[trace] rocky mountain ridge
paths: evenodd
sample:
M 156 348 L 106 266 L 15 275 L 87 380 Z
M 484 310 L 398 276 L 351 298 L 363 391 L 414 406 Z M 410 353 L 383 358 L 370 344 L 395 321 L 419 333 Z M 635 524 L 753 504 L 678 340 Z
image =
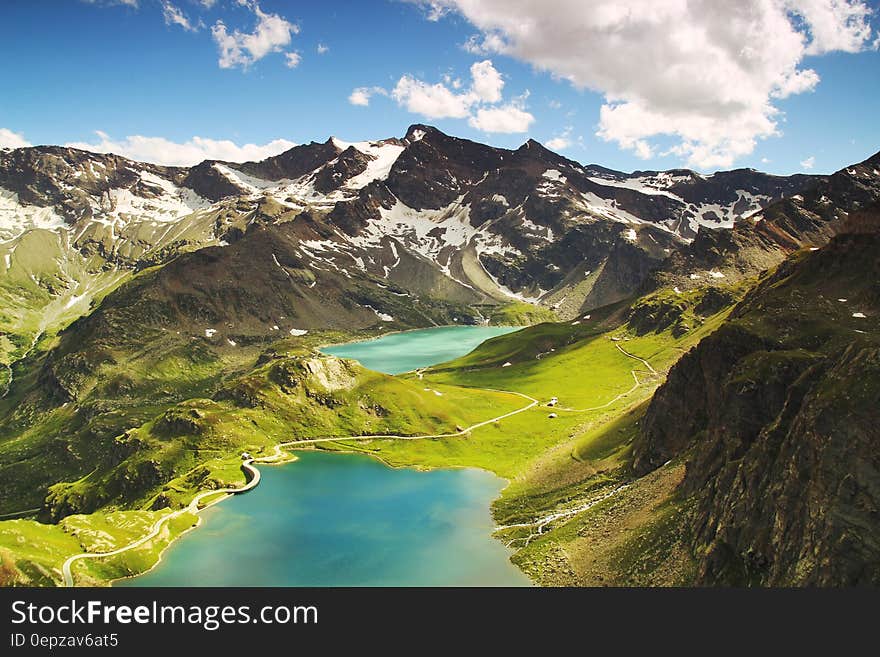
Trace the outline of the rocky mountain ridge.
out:
M 493 304 L 521 301 L 542 305 L 566 317 L 633 295 L 669 257 L 686 252 L 694 237 L 722 229 L 779 199 L 827 179 L 816 176 L 775 177 L 744 169 L 705 176 L 686 170 L 621 173 L 595 165 L 583 166 L 530 141 L 512 151 L 449 136 L 430 126 L 413 125 L 402 138 L 348 144 L 336 138 L 297 146 L 260 162 L 206 161 L 192 167 L 164 167 L 65 147 L 43 146 L 0 151 L 0 303 L 22 312 L 0 318 L 5 361 L 22 356 L 33 341 L 88 312 L 93 303 L 140 269 L 169 262 L 180 254 L 211 246 L 224 248 L 258 227 L 274 229 L 290 222 L 301 224 L 286 233 L 298 235 L 293 254 L 318 280 L 325 272 L 348 279 L 357 278 L 406 289 L 410 294 L 463 304 Z

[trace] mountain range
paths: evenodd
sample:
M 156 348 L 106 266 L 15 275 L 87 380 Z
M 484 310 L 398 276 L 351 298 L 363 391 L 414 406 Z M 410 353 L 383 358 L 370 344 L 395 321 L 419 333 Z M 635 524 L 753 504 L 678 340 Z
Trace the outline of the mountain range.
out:
M 805 239 L 803 230 L 790 235 L 776 218 L 761 222 L 760 211 L 775 200 L 789 199 L 788 211 L 800 212 L 800 189 L 830 182 L 826 176 L 776 177 L 745 169 L 704 176 L 687 170 L 625 174 L 593 165 L 583 166 L 530 141 L 512 152 L 452 137 L 428 126 L 414 125 L 403 138 L 349 144 L 334 138 L 297 147 L 261 162 L 236 163 L 207 161 L 190 168 L 166 167 L 134 162 L 121 157 L 58 147 L 23 148 L 0 153 L 1 223 L 4 307 L 17 305 L 25 312 L 3 319 L 1 329 L 19 339 L 5 351 L 18 357 L 36 336 L 66 323 L 135 271 L 168 262 L 182 253 L 213 246 L 229 249 L 213 258 L 235 260 L 237 251 L 228 247 L 263 228 L 284 246 L 261 256 L 283 276 L 301 276 L 306 286 L 341 279 L 357 281 L 377 299 L 347 313 L 361 326 L 380 315 L 393 315 L 382 285 L 399 285 L 411 293 L 471 306 L 521 300 L 551 308 L 563 318 L 630 296 L 674 254 L 694 263 L 682 285 L 709 277 L 736 277 L 751 270 L 749 262 L 699 259 L 719 246 L 693 242 L 701 227 L 730 229 L 748 216 L 770 243 L 760 243 L 748 258 L 763 265 L 779 257 L 763 250 L 791 249 Z M 258 261 L 263 247 L 248 256 Z M 821 223 L 831 220 L 818 209 Z
M 586 426 L 573 426 L 567 440 L 624 421 L 615 443 L 614 474 L 633 492 L 665 475 L 667 463 L 688 463 L 673 495 L 687 529 L 679 544 L 693 559 L 693 570 L 672 583 L 842 584 L 878 581 L 877 548 L 876 388 L 863 382 L 876 380 L 877 249 L 880 154 L 828 176 L 775 176 L 748 169 L 702 174 L 688 170 L 620 172 L 567 159 L 532 140 L 511 151 L 446 135 L 430 125 L 412 125 L 402 137 L 350 144 L 335 138 L 298 146 L 257 163 L 206 161 L 192 167 L 166 167 L 66 147 L 40 146 L 0 151 L 0 354 L 8 370 L 0 399 L 0 514 L 37 509 L 40 521 L 59 528 L 69 518 L 127 508 L 158 510 L 183 502 L 186 491 L 218 486 L 223 478 L 185 450 L 234 451 L 255 432 L 271 444 L 278 416 L 306 431 L 353 431 L 379 419 L 399 431 L 392 415 L 327 383 L 347 367 L 315 355 L 314 348 L 326 341 L 443 324 L 513 323 L 538 325 L 499 339 L 446 376 L 467 387 L 505 388 L 491 376 L 530 378 L 535 367 L 589 379 L 589 370 L 570 370 L 559 350 L 588 357 L 603 339 L 629 386 L 631 362 L 611 345 L 623 339 L 655 349 L 653 366 L 633 397 Z M 604 465 L 575 466 L 561 459 L 551 485 L 529 479 L 547 463 L 518 472 L 514 494 L 541 489 L 521 507 L 536 510 L 582 495 L 612 463 L 603 451 Z M 576 570 L 543 583 L 599 583 Z M 344 390 L 358 390 L 372 375 L 351 368 Z M 14 581 L 54 581 L 21 565 Z M 843 433 L 833 431 L 835 422 L 867 406 Z M 394 395 L 413 395 L 407 384 L 382 381 Z M 547 555 L 525 544 L 520 565 Z M 577 464 L 591 449 L 569 448 Z M 294 396 L 304 416 L 288 414 Z M 323 419 L 310 428 L 306 414 Z

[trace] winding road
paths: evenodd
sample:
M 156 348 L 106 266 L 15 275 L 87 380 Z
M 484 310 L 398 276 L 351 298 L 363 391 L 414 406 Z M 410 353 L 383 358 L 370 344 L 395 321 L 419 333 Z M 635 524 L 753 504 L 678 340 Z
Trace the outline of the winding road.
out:
M 559 411 L 579 413 L 601 410 L 610 406 L 633 392 L 643 384 L 638 378 L 636 374 L 637 370 L 630 370 L 630 372 L 634 379 L 635 383 L 633 387 L 626 391 L 618 395 L 603 405 L 589 408 L 579 409 L 557 406 L 553 408 Z M 642 363 L 647 367 L 651 374 L 656 375 L 659 374 L 648 361 L 632 354 L 623 349 L 619 344 L 615 344 L 615 347 L 626 356 Z
M 74 583 L 71 569 L 73 564 L 79 560 L 100 558 L 114 556 L 138 547 L 157 536 L 165 525 L 173 519 L 187 513 L 197 514 L 209 505 L 199 508 L 199 503 L 207 497 L 218 494 L 236 494 L 246 492 L 254 488 L 259 484 L 261 477 L 260 471 L 253 466 L 254 458 L 243 462 L 242 467 L 250 477 L 247 483 L 241 487 L 220 489 L 204 491 L 195 496 L 188 506 L 164 516 L 154 523 L 148 534 L 118 549 L 109 552 L 95 553 L 85 552 L 71 556 L 62 564 L 62 571 L 65 587 L 72 587 Z M 277 453 L 269 458 L 277 458 Z

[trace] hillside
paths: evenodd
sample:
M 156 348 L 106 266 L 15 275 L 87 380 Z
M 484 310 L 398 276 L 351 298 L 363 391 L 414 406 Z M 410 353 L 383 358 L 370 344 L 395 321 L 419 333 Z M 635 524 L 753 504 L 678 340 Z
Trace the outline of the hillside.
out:
M 876 428 L 880 419 L 880 334 L 876 320 L 880 313 L 880 214 L 876 207 L 852 217 L 846 230 L 818 251 L 803 251 L 770 274 L 737 306 L 723 327 L 679 361 L 649 405 L 633 451 L 633 468 L 640 476 L 681 455 L 688 461 L 680 493 L 693 499 L 693 548 L 698 560 L 697 583 L 843 586 L 880 583 L 877 510 L 880 499 L 880 470 L 876 467 L 880 436 Z
M 66 148 L 34 147 L 0 153 L 4 277 L 0 281 L 0 340 L 9 370 L 0 399 L 0 513 L 28 517 L 0 523 L 0 573 L 5 583 L 57 584 L 65 557 L 124 544 L 165 514 L 186 510 L 194 496 L 241 483 L 240 453 L 269 455 L 279 442 L 339 436 L 308 448 L 366 452 L 392 465 L 485 468 L 512 482 L 494 506 L 498 538 L 516 550 L 513 561 L 539 584 L 840 584 L 873 581 L 875 484 L 873 427 L 876 403 L 877 230 L 871 205 L 880 201 L 877 156 L 829 176 L 774 177 L 747 169 L 706 175 L 683 170 L 626 174 L 565 159 L 531 140 L 516 150 L 496 149 L 415 124 L 404 137 L 352 144 L 335 139 L 305 144 L 258 163 L 205 162 L 191 168 L 161 167 Z M 391 377 L 318 353 L 320 345 L 369 337 L 391 330 L 488 322 L 532 326 L 485 342 L 470 354 L 419 373 Z M 150 567 L 165 544 L 194 521 L 182 512 L 163 536 L 128 556 L 82 564 L 77 581 L 97 584 Z M 523 406 L 523 394 L 538 403 L 502 421 L 487 421 Z M 454 433 L 452 437 L 413 441 L 392 437 Z

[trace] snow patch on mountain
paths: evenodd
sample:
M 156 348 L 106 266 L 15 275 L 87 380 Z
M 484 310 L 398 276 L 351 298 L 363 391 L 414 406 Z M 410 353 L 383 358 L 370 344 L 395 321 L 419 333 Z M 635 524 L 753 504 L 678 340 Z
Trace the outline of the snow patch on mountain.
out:
M 0 188 L 0 242 L 10 241 L 28 230 L 35 229 L 42 229 L 52 231 L 66 230 L 68 226 L 52 207 L 40 207 L 21 203 L 16 193 Z
M 387 179 L 392 167 L 405 147 L 392 144 L 378 144 L 366 143 L 364 144 L 355 144 L 356 149 L 372 158 L 364 172 L 350 179 L 345 186 L 350 189 L 361 189 L 373 181 Z
M 462 203 L 463 196 L 442 209 L 432 210 L 416 210 L 397 200 L 390 209 L 380 208 L 380 219 L 370 223 L 362 235 L 352 241 L 374 246 L 378 246 L 384 236 L 394 237 L 408 248 L 435 262 L 440 251 L 449 246 L 458 247 L 464 246 L 477 231 L 470 224 L 469 219 L 470 205 Z
M 665 196 L 672 199 L 684 203 L 681 197 L 664 189 L 659 189 L 650 185 L 645 183 L 643 178 L 630 178 L 621 180 L 609 178 L 601 178 L 592 176 L 587 178 L 592 182 L 607 187 L 611 187 L 629 189 L 647 195 Z
M 614 199 L 605 199 L 591 192 L 580 195 L 580 203 L 585 211 L 598 217 L 622 223 L 630 223 L 639 224 L 644 222 L 641 219 L 619 207 L 617 203 Z
M 233 184 L 251 195 L 259 195 L 268 190 L 278 187 L 278 183 L 266 180 L 249 175 L 220 163 L 214 163 L 212 167 Z
M 541 239 L 550 242 L 554 242 L 554 236 L 551 228 L 543 226 L 539 226 L 524 216 L 522 219 L 522 227 L 528 231 L 537 235 Z

